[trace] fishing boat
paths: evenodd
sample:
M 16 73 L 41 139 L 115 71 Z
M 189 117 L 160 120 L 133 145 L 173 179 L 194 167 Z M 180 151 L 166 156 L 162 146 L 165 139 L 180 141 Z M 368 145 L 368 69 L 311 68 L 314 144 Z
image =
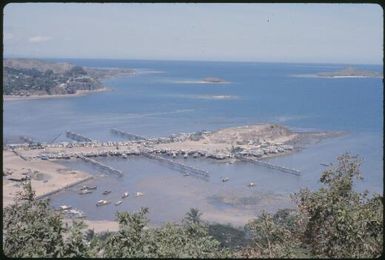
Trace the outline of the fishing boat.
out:
M 124 194 L 123 192 L 122 198 L 125 198 L 129 196 L 129 194 L 130 193 L 126 192 Z
M 111 191 L 107 190 L 102 193 L 103 195 L 107 195 L 111 193 Z
M 66 205 L 62 205 L 58 208 L 60 208 L 60 210 L 68 210 L 72 208 L 71 206 Z
M 81 195 L 93 193 L 91 192 L 93 191 L 86 189 L 82 190 L 78 193 Z
M 143 196 L 144 196 L 144 193 L 140 192 L 136 192 L 136 197 Z
M 110 204 L 110 201 L 104 200 L 99 200 L 96 204 L 96 206 L 99 206 L 97 207 L 105 205 Z
M 123 201 L 119 200 L 120 201 L 115 202 L 115 206 L 117 206 L 121 204 L 122 204 Z

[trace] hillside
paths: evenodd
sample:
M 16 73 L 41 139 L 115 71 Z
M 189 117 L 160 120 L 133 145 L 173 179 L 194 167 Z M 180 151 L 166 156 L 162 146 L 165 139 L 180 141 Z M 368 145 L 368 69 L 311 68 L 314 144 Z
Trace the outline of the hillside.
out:
M 102 89 L 103 85 L 100 81 L 101 78 L 125 74 L 132 74 L 135 72 L 130 69 L 107 69 L 87 68 L 78 66 L 68 63 L 58 63 L 34 59 L 3 59 L 3 95 L 23 96 L 38 95 L 67 95 L 75 94 L 79 91 L 92 91 Z

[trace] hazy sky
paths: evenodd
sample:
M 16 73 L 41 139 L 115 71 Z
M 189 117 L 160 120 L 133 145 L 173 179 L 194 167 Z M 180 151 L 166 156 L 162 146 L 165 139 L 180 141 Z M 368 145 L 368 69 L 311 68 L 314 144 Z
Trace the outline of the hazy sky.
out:
M 383 52 L 383 10 L 379 5 L 349 4 L 129 4 L 107 4 L 13 3 L 6 6 L 4 10 L 4 57 L 111 58 L 125 59 L 218 60 L 241 61 L 351 63 L 367 63 L 382 64 Z

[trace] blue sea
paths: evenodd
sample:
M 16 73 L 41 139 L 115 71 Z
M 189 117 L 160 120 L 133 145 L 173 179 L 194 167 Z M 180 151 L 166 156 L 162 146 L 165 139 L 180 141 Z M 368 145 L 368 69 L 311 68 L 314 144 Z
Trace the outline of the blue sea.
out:
M 161 195 L 169 201 L 167 213 L 152 216 L 154 223 L 180 219 L 190 207 L 204 208 L 213 221 L 220 212 L 230 215 L 243 212 L 247 215 L 257 214 L 263 209 L 274 209 L 291 204 L 279 199 L 261 200 L 251 208 L 247 206 L 234 206 L 237 195 L 247 197 L 254 196 L 284 198 L 304 187 L 315 189 L 320 186 L 319 177 L 324 167 L 321 163 L 335 162 L 336 157 L 346 152 L 359 155 L 363 161 L 361 169 L 364 180 L 356 185 L 356 189 L 382 193 L 383 189 L 383 81 L 378 78 L 332 78 L 298 77 L 297 75 L 339 70 L 348 66 L 343 64 L 297 64 L 234 62 L 158 61 L 125 60 L 91 60 L 69 59 L 61 60 L 82 66 L 132 68 L 137 70 L 136 75 L 116 77 L 104 80 L 104 84 L 112 90 L 78 97 L 4 102 L 4 142 L 10 142 L 20 135 L 28 136 L 37 141 L 49 142 L 59 135 L 57 141 L 68 141 L 63 133 L 70 130 L 97 140 L 118 140 L 109 133 L 112 127 L 143 136 L 167 136 L 174 133 L 208 130 L 266 122 L 278 123 L 297 131 L 344 131 L 347 135 L 327 139 L 306 147 L 300 152 L 287 156 L 270 159 L 274 163 L 302 170 L 302 176 L 297 177 L 246 164 L 225 164 L 212 161 L 190 159 L 185 163 L 209 170 L 211 175 L 209 183 L 184 177 L 155 163 L 142 158 L 131 158 L 125 161 L 110 159 L 106 163 L 127 173 L 130 177 L 117 182 L 109 177 L 98 175 L 103 181 L 96 182 L 112 186 L 120 191 L 142 189 L 147 195 L 142 198 L 142 204 L 137 200 L 129 205 L 122 204 L 123 209 L 131 210 L 144 205 L 159 211 L 165 208 Z M 52 201 L 58 205 L 69 201 L 96 219 L 113 219 L 114 215 L 111 209 L 96 209 L 85 205 L 98 199 L 96 195 L 79 199 L 74 189 L 53 195 Z M 229 84 L 198 84 L 205 77 L 217 77 L 226 80 Z M 382 71 L 382 66 L 370 65 L 354 65 L 358 69 Z M 65 162 L 71 167 L 97 172 L 79 162 Z M 257 181 L 256 190 L 244 191 L 248 181 Z M 225 175 L 231 177 L 226 191 L 220 179 Z M 178 202 L 177 195 L 169 194 L 170 188 L 184 200 Z M 181 190 L 189 190 L 193 193 L 181 195 Z M 232 198 L 218 199 L 232 193 Z M 149 179 L 158 181 L 151 186 Z M 233 222 L 230 216 L 226 221 Z M 175 182 L 175 187 L 168 187 Z

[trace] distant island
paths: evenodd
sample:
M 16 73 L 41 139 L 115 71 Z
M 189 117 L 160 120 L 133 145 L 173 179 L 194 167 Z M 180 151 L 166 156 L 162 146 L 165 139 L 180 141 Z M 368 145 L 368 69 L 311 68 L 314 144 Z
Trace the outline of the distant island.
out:
M 373 71 L 359 70 L 355 68 L 351 67 L 348 67 L 341 70 L 336 71 L 332 72 L 321 72 L 316 74 L 320 77 L 363 77 L 378 78 L 382 78 L 383 76 L 383 74 L 379 72 Z
M 300 74 L 292 75 L 292 76 L 296 77 L 300 77 L 321 78 L 383 78 L 383 73 L 381 72 L 374 71 L 360 70 L 350 66 L 340 70 L 328 72 L 321 72 L 314 74 Z
M 108 69 L 90 68 L 78 66 L 68 63 L 60 63 L 34 59 L 3 59 L 3 95 L 10 97 L 41 97 L 73 95 L 77 95 L 88 92 L 101 91 L 106 89 L 100 81 L 100 79 L 123 74 L 133 74 L 136 72 L 131 69 L 120 69 L 114 68 Z

